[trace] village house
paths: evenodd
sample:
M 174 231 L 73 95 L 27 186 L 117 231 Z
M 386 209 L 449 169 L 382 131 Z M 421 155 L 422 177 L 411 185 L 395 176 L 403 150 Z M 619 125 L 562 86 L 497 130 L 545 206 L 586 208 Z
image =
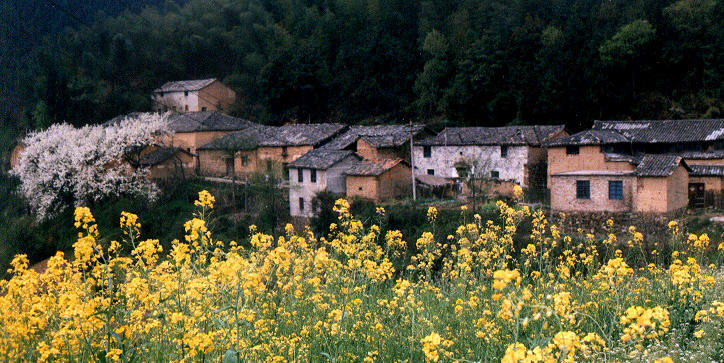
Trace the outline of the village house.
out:
M 422 124 L 414 124 L 412 125 L 388 125 L 366 126 L 351 126 L 345 131 L 325 145 L 324 148 L 339 150 L 349 150 L 355 152 L 364 159 L 394 159 L 399 158 L 409 162 L 410 157 L 409 144 L 411 135 L 414 141 L 422 137 L 432 135 Z
M 290 215 L 297 217 L 311 217 L 317 212 L 312 209 L 312 202 L 319 192 L 326 191 L 343 195 L 346 191 L 345 171 L 352 165 L 358 162 L 362 159 L 350 150 L 342 150 L 316 149 L 308 152 L 289 164 L 289 193 Z
M 359 161 L 348 167 L 345 172 L 346 178 L 346 194 L 348 198 L 364 198 L 378 203 L 387 200 L 409 195 L 411 191 L 411 170 L 408 163 L 401 159 L 387 159 L 365 160 Z
M 216 139 L 199 148 L 199 162 L 202 175 L 215 176 L 229 176 L 233 173 L 237 176 L 241 176 L 257 171 L 261 172 L 270 171 L 276 166 L 283 168 L 288 164 L 296 160 L 309 151 L 318 148 L 340 133 L 344 131 L 347 126 L 340 124 L 327 123 L 329 124 L 303 124 L 279 126 L 268 126 L 258 125 L 230 135 Z
M 568 135 L 562 125 L 534 126 L 476 127 L 448 127 L 435 136 L 415 143 L 413 150 L 414 164 L 414 174 L 419 175 L 428 175 L 442 177 L 448 179 L 457 180 L 472 171 L 490 180 L 507 181 L 526 187 L 536 187 L 536 185 L 545 183 L 545 175 L 547 155 L 543 145 L 545 141 Z
M 175 81 L 168 82 L 153 91 L 152 98 L 154 111 L 161 112 L 171 111 L 176 112 L 224 111 L 229 109 L 231 105 L 235 102 L 236 95 L 234 91 L 223 84 L 215 78 L 209 79 Z
M 595 121 L 594 128 L 548 142 L 548 180 L 551 193 L 551 205 L 554 210 L 619 212 L 624 211 L 666 213 L 685 207 L 688 201 L 697 204 L 704 204 L 707 192 L 721 195 L 724 164 L 723 154 L 724 124 L 723 120 L 666 120 L 662 121 Z M 654 172 L 649 170 L 666 170 Z
M 182 179 L 194 174 L 196 162 L 194 155 L 184 149 L 176 147 L 155 147 L 154 150 L 144 154 L 139 161 L 139 166 L 144 167 L 149 169 L 148 177 L 155 179 L 159 179 L 178 178 Z

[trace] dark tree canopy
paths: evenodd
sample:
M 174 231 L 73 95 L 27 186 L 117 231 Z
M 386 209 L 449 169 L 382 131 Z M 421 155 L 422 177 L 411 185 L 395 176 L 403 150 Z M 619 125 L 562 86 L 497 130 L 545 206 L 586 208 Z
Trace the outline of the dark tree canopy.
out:
M 291 120 L 319 122 L 329 120 L 355 122 L 373 117 L 437 120 L 464 125 L 500 125 L 512 122 L 566 123 L 574 129 L 586 126 L 594 119 L 717 117 L 721 115 L 723 2 L 712 0 L 605 0 L 552 0 L 543 2 L 528 0 L 191 0 L 179 5 L 175 1 L 98 20 L 47 38 L 28 61 L 18 94 L 25 95 L 25 116 L 37 126 L 65 120 L 78 124 L 101 121 L 129 111 L 150 109 L 150 91 L 169 80 L 217 77 L 237 91 L 238 99 L 232 113 L 267 123 L 278 123 Z

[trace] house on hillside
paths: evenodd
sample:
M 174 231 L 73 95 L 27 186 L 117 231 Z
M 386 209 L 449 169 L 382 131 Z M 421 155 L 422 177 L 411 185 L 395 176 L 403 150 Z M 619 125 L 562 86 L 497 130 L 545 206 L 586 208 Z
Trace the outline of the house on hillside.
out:
M 223 84 L 215 78 L 209 79 L 175 81 L 168 82 L 153 91 L 152 95 L 153 107 L 154 111 L 161 112 L 171 111 L 176 112 L 192 112 L 215 111 L 223 111 L 228 110 L 235 101 L 236 95 L 234 91 Z
M 381 159 L 371 160 L 367 159 L 354 163 L 345 171 L 346 179 L 346 194 L 348 198 L 363 198 L 368 199 L 377 203 L 383 201 L 410 195 L 411 189 L 411 170 L 409 164 L 400 158 L 395 159 Z
M 355 152 L 364 159 L 394 159 L 399 158 L 409 162 L 410 157 L 409 142 L 411 136 L 414 141 L 433 134 L 420 124 L 415 124 L 411 125 L 389 125 L 367 126 L 350 126 L 347 130 L 336 137 L 323 147 L 338 150 L 349 150 Z
M 271 169 L 276 165 L 283 167 L 296 160 L 309 151 L 320 147 L 347 128 L 343 124 L 306 124 L 277 126 L 266 126 L 260 125 L 237 132 L 215 140 L 198 149 L 201 175 L 226 176 L 234 172 L 238 177 L 255 171 L 263 172 Z
M 194 155 L 184 149 L 176 147 L 155 147 L 154 150 L 144 154 L 139 161 L 139 165 L 149 169 L 149 177 L 155 179 L 180 178 L 184 178 L 194 174 L 196 162 Z
M 312 201 L 319 192 L 327 191 L 343 195 L 346 191 L 345 172 L 348 168 L 361 160 L 359 156 L 348 150 L 326 150 L 316 149 L 306 153 L 288 165 L 289 175 L 289 199 L 291 216 L 312 217 L 315 213 L 312 207 Z
M 570 179 L 571 174 L 586 172 L 590 175 L 617 174 L 633 177 L 641 162 L 656 156 L 682 159 L 684 168 L 690 172 L 686 181 L 681 178 L 676 179 L 681 189 L 688 192 L 687 199 L 695 206 L 707 204 L 706 200 L 721 198 L 724 161 L 724 120 L 674 120 L 652 121 L 596 121 L 593 128 L 565 137 L 556 139 L 546 143 L 548 150 L 548 180 L 551 191 L 551 199 L 560 201 L 570 197 L 570 191 L 560 190 L 560 184 L 552 179 L 565 177 Z M 616 211 L 626 207 L 607 207 L 602 205 L 591 210 L 603 210 Z M 562 202 L 553 207 L 563 210 L 567 209 Z M 634 211 L 645 211 L 633 205 Z M 568 193 L 568 196 L 556 195 L 560 193 Z M 639 193 L 649 193 L 648 189 Z M 661 208 L 657 211 L 669 211 Z
M 484 173 L 489 179 L 513 182 L 527 188 L 545 184 L 547 154 L 543 146 L 543 142 L 568 135 L 562 125 L 535 126 L 475 127 L 447 127 L 434 137 L 416 142 L 413 149 L 414 165 L 413 172 L 417 175 L 431 175 L 453 180 L 458 180 L 476 167 L 478 173 Z

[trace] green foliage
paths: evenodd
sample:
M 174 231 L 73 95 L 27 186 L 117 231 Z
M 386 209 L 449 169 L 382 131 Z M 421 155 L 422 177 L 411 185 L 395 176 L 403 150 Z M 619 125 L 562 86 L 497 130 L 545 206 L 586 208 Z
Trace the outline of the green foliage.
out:
M 124 112 L 150 109 L 149 93 L 167 80 L 218 77 L 237 91 L 238 101 L 230 112 L 264 122 L 341 120 L 354 122 L 374 116 L 435 118 L 443 117 L 461 125 L 502 125 L 514 120 L 535 120 L 539 122 L 565 122 L 577 129 L 597 118 L 629 118 L 716 117 L 722 110 L 721 86 L 722 24 L 723 6 L 714 0 L 628 2 L 560 0 L 541 3 L 527 0 L 443 1 L 438 0 L 386 1 L 341 0 L 329 1 L 190 0 L 179 5 L 173 2 L 111 17 L 52 36 L 37 49 L 35 60 L 27 63 L 26 77 L 19 83 L 36 126 L 64 120 L 77 124 L 102 121 Z

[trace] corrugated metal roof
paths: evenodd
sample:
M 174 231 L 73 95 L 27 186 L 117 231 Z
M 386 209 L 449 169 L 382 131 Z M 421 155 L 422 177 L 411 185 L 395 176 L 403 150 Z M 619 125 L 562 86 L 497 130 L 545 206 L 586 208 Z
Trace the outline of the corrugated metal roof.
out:
M 555 134 L 564 130 L 564 125 L 538 125 L 534 126 L 517 126 L 495 127 L 450 127 L 446 128 L 436 136 L 416 143 L 416 145 L 429 146 L 462 146 L 485 145 L 524 145 L 539 146 Z
M 309 151 L 296 160 L 289 164 L 288 167 L 293 168 L 308 168 L 325 170 L 348 157 L 352 156 L 356 156 L 352 151 L 344 150 L 328 150 L 316 149 Z
M 218 79 L 215 78 L 211 78 L 207 79 L 189 80 L 174 81 L 166 82 L 160 87 L 154 90 L 154 92 L 167 92 L 190 91 L 194 91 L 199 90 L 209 85 Z
M 386 159 L 366 160 L 362 160 L 350 166 L 345 173 L 346 175 L 361 176 L 378 176 L 391 169 L 402 162 L 405 162 L 401 159 L 397 158 L 398 159 Z
M 724 165 L 690 165 L 691 171 L 689 174 L 691 176 L 715 176 L 724 177 Z

